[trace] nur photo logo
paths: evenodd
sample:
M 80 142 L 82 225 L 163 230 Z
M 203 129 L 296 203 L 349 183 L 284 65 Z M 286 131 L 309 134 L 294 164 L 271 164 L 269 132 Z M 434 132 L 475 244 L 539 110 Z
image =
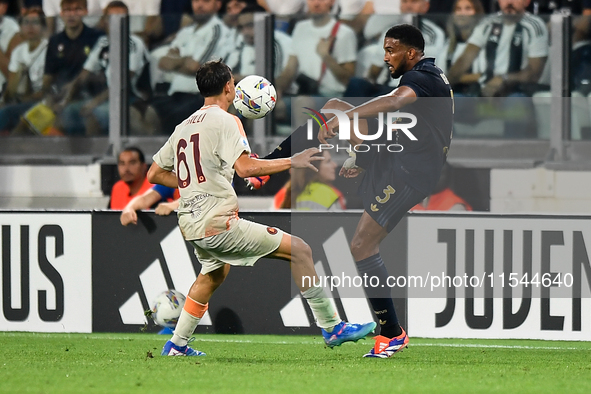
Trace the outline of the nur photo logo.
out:
M 416 136 L 409 130 L 417 124 L 417 119 L 415 115 L 408 113 L 398 111 L 378 114 L 378 130 L 373 134 L 364 134 L 360 132 L 359 125 L 359 117 L 358 113 L 354 112 L 352 122 L 347 113 L 334 109 L 322 109 L 318 112 L 308 107 L 304 107 L 308 112 L 303 112 L 311 117 L 307 122 L 307 139 L 311 141 L 314 137 L 313 126 L 313 120 L 317 123 L 320 128 L 324 127 L 328 130 L 328 126 L 322 114 L 332 114 L 338 119 L 338 139 L 347 141 L 351 139 L 351 129 L 354 134 L 354 136 L 363 141 L 375 141 L 382 138 L 384 131 L 386 134 L 386 140 L 393 144 L 358 144 L 355 146 L 343 147 L 330 144 L 319 144 L 319 150 L 327 150 L 336 149 L 337 153 L 340 149 L 345 149 L 352 150 L 356 152 L 366 152 L 370 150 L 373 145 L 379 151 L 382 146 L 390 152 L 402 152 L 403 146 L 398 143 L 397 132 L 401 131 L 412 141 L 417 141 Z M 406 119 L 410 121 L 402 123 Z

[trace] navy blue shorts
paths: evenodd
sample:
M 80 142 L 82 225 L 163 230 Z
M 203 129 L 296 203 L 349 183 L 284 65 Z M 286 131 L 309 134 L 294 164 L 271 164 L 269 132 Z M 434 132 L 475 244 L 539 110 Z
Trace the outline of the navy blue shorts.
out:
M 427 196 L 403 182 L 390 182 L 389 184 L 385 184 L 379 193 L 366 192 L 361 195 L 365 211 L 382 227 L 386 229 L 388 233 L 392 231 L 399 222 L 409 210 L 424 199 Z M 366 173 L 366 177 L 371 175 Z

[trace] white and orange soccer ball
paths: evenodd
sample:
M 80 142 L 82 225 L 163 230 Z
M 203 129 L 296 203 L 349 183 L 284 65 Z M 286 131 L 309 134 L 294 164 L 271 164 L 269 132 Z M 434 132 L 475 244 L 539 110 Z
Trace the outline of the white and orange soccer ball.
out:
M 185 296 L 180 292 L 171 289 L 163 292 L 156 297 L 152 303 L 151 312 L 151 316 L 156 324 L 163 327 L 174 328 L 177 323 L 186 300 Z
M 277 99 L 276 91 L 274 87 L 266 78 L 255 75 L 251 75 L 242 79 L 236 86 L 236 95 L 233 103 L 237 111 L 246 118 L 251 119 L 258 119 L 265 116 L 274 109 Z

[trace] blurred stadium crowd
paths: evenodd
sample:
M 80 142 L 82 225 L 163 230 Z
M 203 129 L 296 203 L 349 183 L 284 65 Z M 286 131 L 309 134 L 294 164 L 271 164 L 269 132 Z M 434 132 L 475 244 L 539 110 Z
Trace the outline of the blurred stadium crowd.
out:
M 0 82 L 2 89 L 0 108 L 0 136 L 40 134 L 44 135 L 95 136 L 108 134 L 109 121 L 109 15 L 130 14 L 129 69 L 129 99 L 130 135 L 167 135 L 203 102 L 194 81 L 194 73 L 202 62 L 221 57 L 232 67 L 237 80 L 255 72 L 254 13 L 266 11 L 275 15 L 274 48 L 274 81 L 280 100 L 274 115 L 279 123 L 289 124 L 291 105 L 306 106 L 310 96 L 333 97 L 370 97 L 390 91 L 397 85 L 383 66 L 382 34 L 392 25 L 405 22 L 418 24 L 426 40 L 425 52 L 446 72 L 457 97 L 531 97 L 549 95 L 550 76 L 548 20 L 552 12 L 573 14 L 571 85 L 574 95 L 586 98 L 591 92 L 591 16 L 591 1 L 466 0 L 225 0 L 0 0 Z M 518 123 L 504 128 L 504 136 L 515 138 L 544 138 L 539 130 Z M 460 111 L 458 121 L 470 124 L 471 104 L 465 104 L 467 111 Z M 533 109 L 526 105 L 522 108 L 530 120 Z M 510 100 L 504 107 L 515 107 Z

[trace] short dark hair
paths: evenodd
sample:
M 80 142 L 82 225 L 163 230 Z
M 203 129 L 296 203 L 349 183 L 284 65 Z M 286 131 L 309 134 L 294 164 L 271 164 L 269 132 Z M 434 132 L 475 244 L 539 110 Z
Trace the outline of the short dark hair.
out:
M 240 11 L 240 14 L 257 13 L 262 12 L 266 12 L 266 10 L 262 7 L 259 5 L 255 3 L 250 3 L 252 4 L 249 4 L 244 8 Z
M 60 9 L 64 7 L 64 5 L 68 5 L 77 4 L 81 5 L 84 9 L 88 9 L 87 0 L 61 0 L 60 5 Z
M 217 96 L 223 92 L 224 87 L 232 78 L 231 69 L 220 58 L 219 60 L 209 61 L 201 65 L 201 66 L 196 73 L 196 82 L 202 96 L 207 97 Z
M 413 25 L 405 24 L 401 24 L 392 27 L 387 31 L 386 36 L 388 38 L 392 38 L 398 40 L 401 44 L 420 50 L 422 53 L 424 50 L 425 42 L 422 34 L 420 30 Z
M 46 25 L 45 15 L 41 7 L 35 6 L 34 7 L 24 8 L 23 8 L 21 12 L 21 16 L 19 18 L 19 24 L 22 24 L 24 18 L 32 14 L 36 14 L 38 17 L 42 27 L 45 27 Z M 1 4 L 2 0 L 0 0 Z
M 123 149 L 120 153 L 120 154 L 124 152 L 134 152 L 138 154 L 138 157 L 141 163 L 145 163 L 145 158 L 144 154 L 139 148 L 134 146 L 130 146 Z
M 103 14 L 107 14 L 108 11 L 112 8 L 121 8 L 126 10 L 126 13 L 130 13 L 129 12 L 128 6 L 122 1 L 116 0 L 108 3 L 105 7 L 103 11 Z

